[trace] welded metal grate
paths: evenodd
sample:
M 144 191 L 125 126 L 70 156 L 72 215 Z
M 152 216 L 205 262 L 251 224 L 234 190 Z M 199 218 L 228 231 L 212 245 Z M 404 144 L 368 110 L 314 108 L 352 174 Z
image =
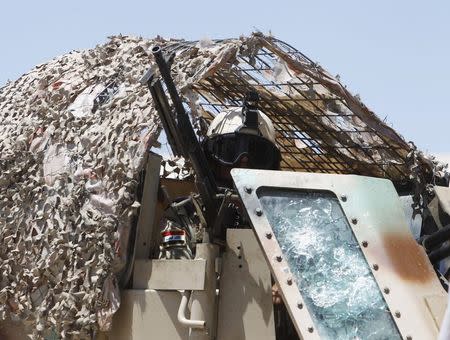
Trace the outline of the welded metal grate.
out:
M 259 45 L 256 54 L 238 53 L 236 58 L 206 78 L 193 85 L 193 89 L 199 94 L 203 115 L 209 120 L 224 109 L 241 106 L 244 95 L 250 90 L 257 90 L 261 97 L 260 108 L 274 123 L 277 133 L 276 140 L 283 157 L 281 165 L 284 170 L 329 173 L 351 173 L 390 178 L 394 180 L 407 180 L 409 170 L 404 162 L 409 148 L 406 142 L 394 131 L 388 127 L 344 88 L 341 84 L 303 54 L 284 42 L 263 36 L 254 37 Z

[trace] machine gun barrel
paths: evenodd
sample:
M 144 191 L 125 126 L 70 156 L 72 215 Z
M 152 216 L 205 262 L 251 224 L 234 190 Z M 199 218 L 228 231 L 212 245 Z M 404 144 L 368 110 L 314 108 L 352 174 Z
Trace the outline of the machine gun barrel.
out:
M 176 126 L 178 131 L 171 131 L 179 134 L 182 142 L 185 156 L 189 157 L 196 175 L 196 179 L 199 192 L 206 208 L 206 220 L 209 228 L 212 228 L 218 209 L 218 205 L 216 197 L 218 189 L 212 173 L 210 169 L 205 155 L 196 136 L 195 132 L 190 121 L 189 115 L 187 114 L 172 78 L 170 68 L 163 54 L 162 49 L 158 46 L 154 46 L 152 52 L 160 73 L 161 77 L 166 85 L 167 90 L 169 94 L 176 112 Z M 155 95 L 154 90 L 151 95 Z M 162 98 L 158 98 L 159 103 Z
M 152 52 L 160 72 L 161 76 L 165 83 L 167 87 L 167 91 L 168 91 L 174 105 L 177 115 L 187 115 L 172 78 L 170 68 L 163 54 L 162 50 L 160 46 L 155 46 L 152 48 Z

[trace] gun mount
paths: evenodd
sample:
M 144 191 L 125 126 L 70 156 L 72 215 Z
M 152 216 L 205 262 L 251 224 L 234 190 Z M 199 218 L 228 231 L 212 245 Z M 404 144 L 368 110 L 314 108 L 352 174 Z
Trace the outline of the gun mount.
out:
M 167 130 L 167 135 L 171 141 L 171 145 L 176 145 L 175 149 L 177 154 L 180 153 L 190 160 L 196 175 L 196 182 L 202 201 L 206 207 L 206 220 L 208 226 L 212 226 L 217 217 L 218 209 L 217 197 L 218 189 L 211 171 L 191 123 L 189 116 L 186 112 L 172 78 L 170 70 L 170 66 L 167 62 L 160 47 L 156 46 L 151 49 L 159 70 L 161 77 L 165 84 L 175 109 L 176 115 L 176 120 L 168 105 L 168 100 L 161 86 L 160 80 L 153 76 L 149 76 L 148 85 L 162 122 Z

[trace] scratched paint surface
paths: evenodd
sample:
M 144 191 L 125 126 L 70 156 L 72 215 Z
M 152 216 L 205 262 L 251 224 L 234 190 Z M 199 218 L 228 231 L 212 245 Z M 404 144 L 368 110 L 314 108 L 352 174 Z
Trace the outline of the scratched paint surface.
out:
M 401 339 L 389 311 L 336 197 L 330 193 L 316 193 L 296 191 L 276 190 L 265 191 L 260 197 L 261 203 L 292 272 L 317 329 L 322 339 Z

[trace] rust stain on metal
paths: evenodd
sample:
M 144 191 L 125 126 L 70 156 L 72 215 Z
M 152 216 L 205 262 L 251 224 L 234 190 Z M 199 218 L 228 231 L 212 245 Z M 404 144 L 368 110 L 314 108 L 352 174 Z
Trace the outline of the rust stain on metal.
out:
M 433 278 L 435 274 L 425 252 L 416 242 L 413 238 L 406 235 L 391 233 L 383 235 L 383 243 L 387 258 L 394 271 L 404 280 L 413 281 L 421 283 L 425 283 Z

